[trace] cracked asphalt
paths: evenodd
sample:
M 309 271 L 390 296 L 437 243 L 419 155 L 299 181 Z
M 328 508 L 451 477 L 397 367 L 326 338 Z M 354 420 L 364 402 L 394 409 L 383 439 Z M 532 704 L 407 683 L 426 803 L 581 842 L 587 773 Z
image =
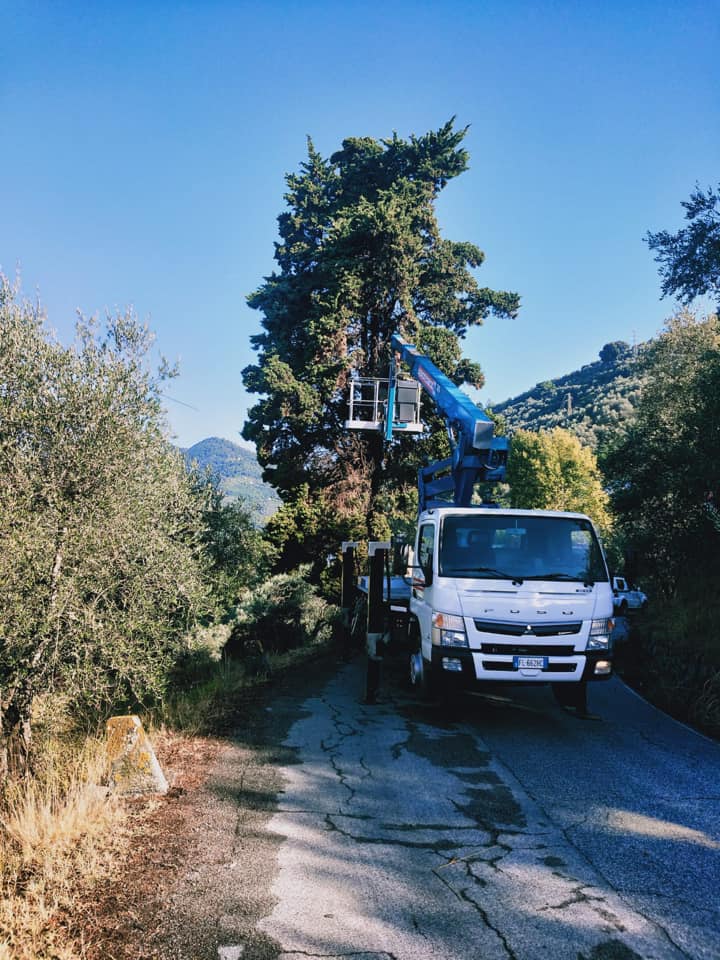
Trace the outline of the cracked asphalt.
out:
M 215 897 L 214 951 L 177 947 L 168 957 L 309 958 L 375 960 L 637 960 L 720 959 L 720 747 L 655 710 L 617 680 L 591 686 L 589 700 L 596 719 L 579 719 L 557 707 L 548 688 L 513 688 L 511 692 L 461 698 L 449 710 L 419 703 L 399 680 L 400 666 L 386 665 L 379 704 L 363 705 L 364 661 L 360 658 L 335 670 L 319 670 L 315 689 L 278 691 L 264 710 L 282 744 L 265 743 L 262 762 L 250 752 L 229 754 L 219 776 L 226 788 L 217 795 L 256 813 L 226 813 L 232 862 L 225 873 L 212 857 L 215 880 L 205 880 L 203 897 Z M 253 791 L 232 783 L 257 769 Z M 247 859 L 261 850 L 265 859 L 260 869 Z M 214 850 L 222 841 L 216 817 L 216 840 L 207 842 Z M 188 890 L 175 899 L 178 907 L 188 903 Z

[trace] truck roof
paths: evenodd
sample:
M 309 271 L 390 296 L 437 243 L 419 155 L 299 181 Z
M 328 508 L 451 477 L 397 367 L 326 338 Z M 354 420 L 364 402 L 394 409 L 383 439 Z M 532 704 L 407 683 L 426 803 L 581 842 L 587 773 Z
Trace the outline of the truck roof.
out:
M 447 515 L 471 515 L 506 516 L 537 516 L 591 520 L 586 514 L 568 511 L 504 508 L 489 506 L 459 507 L 449 505 L 445 507 L 433 507 L 423 512 L 418 520 L 435 516 L 443 517 Z

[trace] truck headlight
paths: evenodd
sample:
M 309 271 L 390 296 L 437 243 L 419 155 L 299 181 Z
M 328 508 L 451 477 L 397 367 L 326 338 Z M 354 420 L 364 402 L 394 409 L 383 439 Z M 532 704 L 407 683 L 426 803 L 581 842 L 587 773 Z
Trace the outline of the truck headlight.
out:
M 432 645 L 451 647 L 469 647 L 463 619 L 461 616 L 447 614 L 436 611 L 432 616 Z
M 587 647 L 588 650 L 608 649 L 610 644 L 610 637 L 615 624 L 613 619 L 604 619 L 592 620 Z

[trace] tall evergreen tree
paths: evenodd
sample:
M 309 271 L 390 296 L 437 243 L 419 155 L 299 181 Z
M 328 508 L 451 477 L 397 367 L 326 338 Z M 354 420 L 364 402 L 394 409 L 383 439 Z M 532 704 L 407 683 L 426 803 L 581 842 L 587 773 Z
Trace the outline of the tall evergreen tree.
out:
M 289 512 L 297 505 L 296 491 L 306 483 L 309 497 L 339 524 L 336 534 L 365 533 L 383 533 L 376 509 L 384 468 L 392 474 L 394 462 L 407 462 L 411 440 L 396 441 L 385 451 L 380 435 L 352 434 L 344 429 L 351 375 L 385 377 L 389 358 L 389 340 L 394 331 L 437 350 L 436 362 L 458 382 L 483 383 L 479 365 L 461 360 L 458 339 L 489 315 L 512 316 L 518 311 L 519 296 L 480 287 L 472 271 L 483 263 L 484 255 L 474 244 L 441 238 L 434 205 L 442 188 L 468 167 L 468 154 L 461 144 L 467 130 L 455 130 L 451 120 L 437 131 L 405 140 L 397 136 L 379 141 L 367 137 L 347 139 L 329 160 L 322 158 L 309 140 L 308 156 L 299 173 L 288 175 L 287 210 L 278 217 L 280 238 L 275 255 L 279 267 L 249 298 L 250 305 L 263 313 L 263 332 L 252 339 L 259 360 L 242 373 L 247 389 L 262 396 L 250 412 L 243 436 L 256 444 L 260 464 L 276 468 L 265 477 L 277 486 Z M 277 524 L 283 527 L 283 510 Z

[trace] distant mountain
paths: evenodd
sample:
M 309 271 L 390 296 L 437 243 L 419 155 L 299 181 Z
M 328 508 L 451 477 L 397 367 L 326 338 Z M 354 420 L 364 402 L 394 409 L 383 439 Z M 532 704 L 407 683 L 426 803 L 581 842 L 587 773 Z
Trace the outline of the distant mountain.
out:
M 223 438 L 209 437 L 182 451 L 189 466 L 194 460 L 202 470 L 209 468 L 218 479 L 220 488 L 228 499 L 242 499 L 261 519 L 266 519 L 277 510 L 280 501 L 274 489 L 262 481 L 261 475 L 262 471 L 253 452 Z
M 634 416 L 642 384 L 638 360 L 646 348 L 644 344 L 632 349 L 627 344 L 620 342 L 606 345 L 601 352 L 601 359 L 564 376 L 536 384 L 533 388 L 515 397 L 493 406 L 493 411 L 504 416 L 509 427 L 536 430 L 560 426 L 571 430 L 585 443 L 597 450 L 611 434 L 622 433 Z

